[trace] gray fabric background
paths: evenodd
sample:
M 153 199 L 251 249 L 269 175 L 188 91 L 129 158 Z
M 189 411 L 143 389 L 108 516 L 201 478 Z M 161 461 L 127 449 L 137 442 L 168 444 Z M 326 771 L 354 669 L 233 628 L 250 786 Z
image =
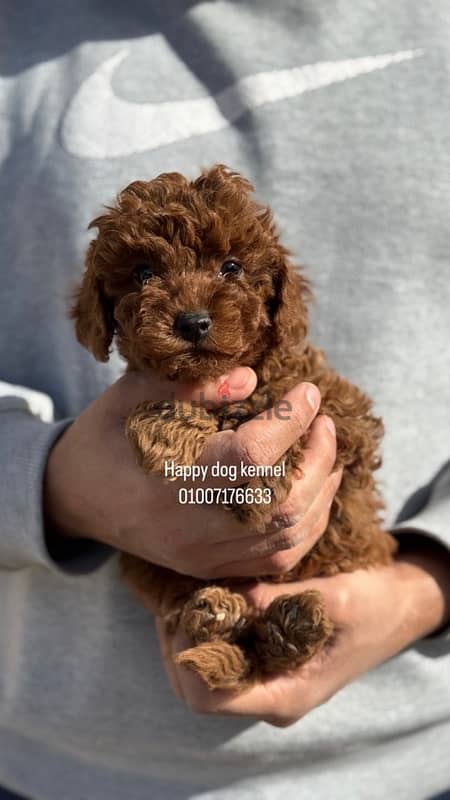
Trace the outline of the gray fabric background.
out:
M 102 559 L 95 551 L 70 575 L 51 562 L 44 547 L 41 514 L 41 479 L 47 451 L 64 424 L 119 375 L 122 367 L 117 358 L 101 366 L 77 345 L 65 312 L 69 286 L 79 278 L 89 221 L 127 182 L 173 169 L 194 176 L 201 166 L 221 161 L 245 173 L 275 210 L 286 241 L 312 280 L 317 300 L 312 310 L 312 335 L 338 369 L 372 394 L 386 425 L 382 478 L 390 524 L 418 488 L 428 484 L 449 459 L 449 171 L 448 96 L 450 12 L 447 0 L 380 2 L 340 0 L 270 2 L 65 2 L 3 3 L 0 9 L 0 275 L 0 381 L 38 389 L 53 398 L 58 422 L 51 426 L 28 414 L 22 400 L 0 400 L 0 783 L 39 800 L 185 800 L 302 798 L 424 800 L 450 786 L 450 657 L 447 637 L 423 641 L 354 683 L 293 727 L 281 731 L 253 721 L 195 717 L 173 698 L 161 666 L 152 622 L 118 582 L 116 558 Z M 139 105 L 211 96 L 247 76 L 346 59 L 370 58 L 413 51 L 412 56 L 348 79 L 269 103 L 270 95 L 221 129 L 153 147 L 134 152 L 145 117 L 135 107 L 137 123 L 111 117 L 118 99 Z M 447 472 L 423 497 L 428 507 L 408 522 L 449 543 L 450 497 Z M 128 51 L 106 81 L 95 84 L 83 105 L 74 101 L 103 63 L 124 50 Z M 110 157 L 117 133 L 126 155 Z

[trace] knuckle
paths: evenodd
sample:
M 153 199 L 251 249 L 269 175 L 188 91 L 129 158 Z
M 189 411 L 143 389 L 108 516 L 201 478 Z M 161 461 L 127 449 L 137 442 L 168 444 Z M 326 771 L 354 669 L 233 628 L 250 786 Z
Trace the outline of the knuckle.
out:
M 238 439 L 238 451 L 237 455 L 239 460 L 243 462 L 245 466 L 259 466 L 268 463 L 263 451 L 263 449 L 259 443 L 255 440 Z
M 196 696 L 191 696 L 186 699 L 187 706 L 191 712 L 197 715 L 207 715 L 212 713 L 212 710 L 209 705 L 207 698 L 200 697 Z
M 285 529 L 289 529 L 295 526 L 299 521 L 299 516 L 288 510 L 281 509 L 276 512 L 271 521 L 271 526 L 277 530 Z
M 350 593 L 346 585 L 342 582 L 335 590 L 333 598 L 333 617 L 337 620 L 341 620 L 343 621 L 348 620 L 351 602 L 350 597 Z
M 268 557 L 267 562 L 269 571 L 274 574 L 282 574 L 289 571 L 294 565 L 292 555 L 285 550 L 281 550 L 273 553 Z
M 213 580 L 217 578 L 222 577 L 220 568 L 216 568 L 210 567 L 211 568 L 203 567 L 196 564 L 192 564 L 189 568 L 182 571 L 182 574 L 189 575 L 195 578 L 202 580 L 208 581 Z
M 192 557 L 192 553 L 184 553 L 179 551 L 173 553 L 171 560 L 177 572 L 181 574 L 188 575 L 193 574 L 192 571 L 197 568 L 201 569 L 200 568 L 197 561 Z
M 274 536 L 267 541 L 266 545 L 265 554 L 270 555 L 279 551 L 283 551 L 290 550 L 295 544 L 291 536 L 286 534 Z
M 265 719 L 266 722 L 274 727 L 281 728 L 285 728 L 289 727 L 298 722 L 301 717 L 296 717 L 280 715 L 275 715 L 277 716 L 272 716 Z
M 184 575 L 188 575 L 197 578 L 207 580 L 214 579 L 216 570 L 212 565 L 205 563 L 205 555 L 203 554 L 202 559 L 203 563 L 200 563 L 200 558 L 191 551 L 183 553 L 177 551 L 176 558 L 176 564 L 174 557 L 170 561 L 177 573 Z
M 311 410 L 309 415 L 305 410 L 305 409 L 295 404 L 292 407 L 290 418 L 290 423 L 292 426 L 294 440 L 294 435 L 297 437 L 305 434 L 312 423 L 312 419 L 315 413 Z

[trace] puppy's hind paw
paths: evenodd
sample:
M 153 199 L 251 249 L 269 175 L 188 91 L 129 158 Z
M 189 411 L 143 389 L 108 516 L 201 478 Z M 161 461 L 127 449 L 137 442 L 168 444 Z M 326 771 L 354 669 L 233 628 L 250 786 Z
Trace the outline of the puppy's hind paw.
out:
M 311 659 L 321 649 L 332 633 L 333 627 L 326 610 L 322 596 L 319 592 L 311 590 L 295 595 L 284 595 L 275 599 L 260 618 L 255 620 L 254 627 L 255 640 L 254 645 L 257 658 L 263 672 L 268 674 L 297 668 Z
M 246 623 L 245 614 L 247 610 L 247 604 L 241 594 L 231 592 L 224 587 L 214 586 L 206 586 L 197 590 L 184 606 L 180 621 L 182 627 L 193 643 L 197 644 L 203 642 L 217 640 L 229 640 L 243 628 Z
M 240 647 L 222 641 L 205 643 L 181 652 L 175 656 L 175 663 L 186 668 L 195 673 L 204 681 L 210 690 L 220 689 L 225 690 L 243 690 L 250 685 L 251 666 L 246 656 Z

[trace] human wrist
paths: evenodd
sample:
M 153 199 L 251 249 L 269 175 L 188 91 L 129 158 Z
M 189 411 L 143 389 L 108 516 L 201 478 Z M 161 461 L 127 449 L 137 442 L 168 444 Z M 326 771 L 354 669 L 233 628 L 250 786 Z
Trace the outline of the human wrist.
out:
M 411 642 L 436 633 L 450 622 L 450 554 L 446 548 L 427 535 L 412 531 L 405 531 L 398 537 L 399 547 L 394 564 L 397 576 L 401 582 L 401 589 L 405 602 L 405 623 L 411 633 Z
M 70 494 L 65 485 L 65 471 L 60 455 L 62 438 L 54 444 L 49 453 L 44 474 L 43 493 L 43 512 L 46 538 L 49 543 L 57 545 L 59 539 L 75 539 L 88 538 L 84 529 L 83 517 L 73 509 L 70 500 Z M 79 507 L 83 506 L 80 501 Z
M 113 551 L 106 543 L 86 532 L 86 519 L 81 516 L 85 508 L 82 497 L 72 490 L 72 481 L 67 470 L 68 458 L 65 442 L 70 435 L 70 430 L 75 423 L 66 428 L 47 453 L 47 458 L 43 474 L 42 497 L 42 532 L 46 551 L 52 563 L 67 573 L 76 575 L 88 574 L 102 565 Z

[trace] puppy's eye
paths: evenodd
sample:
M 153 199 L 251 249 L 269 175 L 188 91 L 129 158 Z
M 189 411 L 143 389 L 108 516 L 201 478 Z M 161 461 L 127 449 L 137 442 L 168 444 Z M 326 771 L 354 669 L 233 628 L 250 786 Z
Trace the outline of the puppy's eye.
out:
M 136 265 L 133 271 L 133 275 L 134 279 L 139 285 L 143 286 L 147 284 L 152 278 L 155 274 L 154 270 L 150 263 L 146 262 L 143 262 Z
M 223 263 L 220 269 L 219 274 L 225 277 L 231 276 L 235 276 L 239 275 L 242 270 L 242 265 L 235 259 L 229 259 Z

